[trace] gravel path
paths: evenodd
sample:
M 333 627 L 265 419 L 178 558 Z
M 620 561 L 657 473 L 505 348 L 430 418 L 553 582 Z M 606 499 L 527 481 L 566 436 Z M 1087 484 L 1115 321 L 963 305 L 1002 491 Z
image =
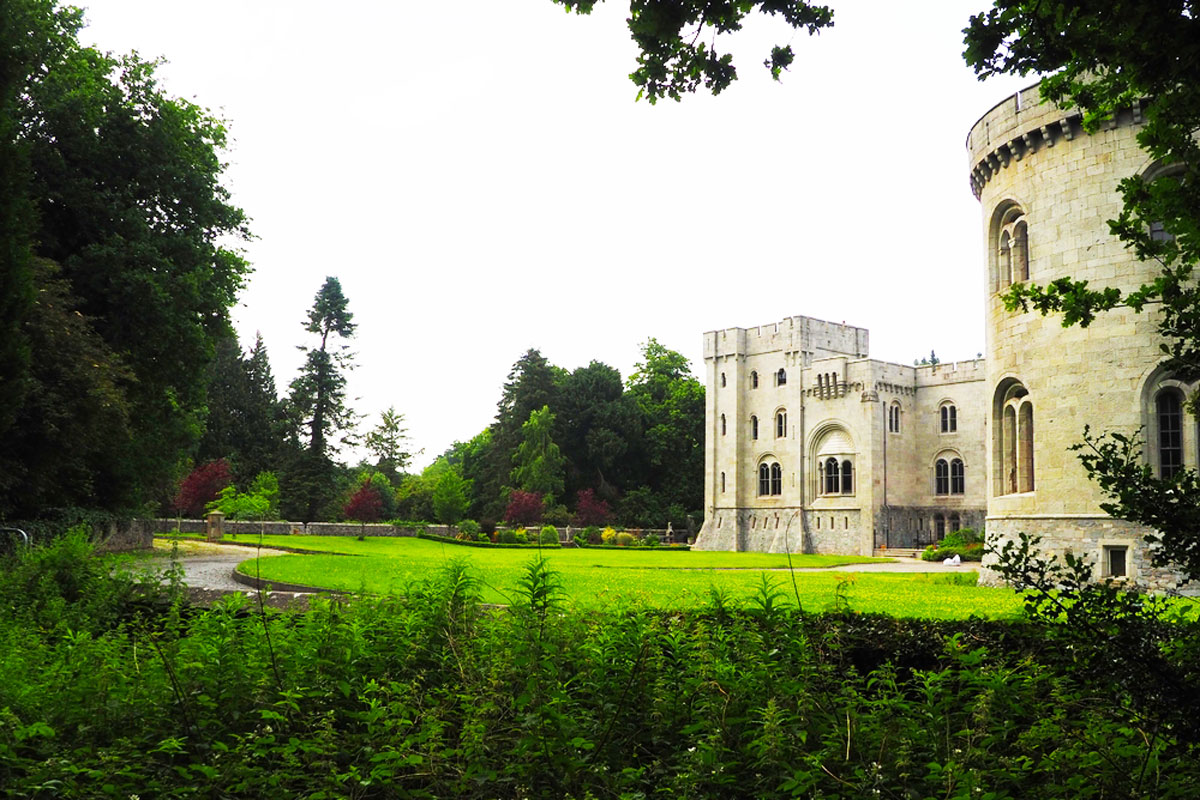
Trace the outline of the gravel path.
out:
M 236 545 L 218 545 L 199 541 L 183 540 L 178 543 L 178 555 L 184 571 L 184 583 L 190 587 L 221 591 L 247 591 L 247 587 L 233 580 L 231 574 L 238 563 L 255 557 L 260 552 L 258 548 Z M 161 552 L 163 567 L 168 563 L 174 543 L 155 539 L 154 549 Z M 283 551 L 262 548 L 261 553 L 263 557 L 283 555 Z

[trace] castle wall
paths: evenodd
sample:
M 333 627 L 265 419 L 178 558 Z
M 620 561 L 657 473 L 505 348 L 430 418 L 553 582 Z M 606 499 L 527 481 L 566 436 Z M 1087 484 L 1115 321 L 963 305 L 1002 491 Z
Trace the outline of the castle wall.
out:
M 790 317 L 779 323 L 747 329 L 735 328 L 705 334 L 706 383 L 706 519 L 695 546 L 702 549 L 869 554 L 888 539 L 880 536 L 879 519 L 903 520 L 913 533 L 920 527 L 932 531 L 934 510 L 921 519 L 912 513 L 879 516 L 885 506 L 938 509 L 947 518 L 956 511 L 964 521 L 969 509 L 982 518 L 984 493 L 979 480 L 970 495 L 935 496 L 933 477 L 937 423 L 937 403 L 948 392 L 972 419 L 979 418 L 984 374 L 980 361 L 917 368 L 871 360 L 867 357 L 868 333 L 864 329 L 802 317 Z M 849 482 L 840 472 L 838 492 L 830 493 L 822 482 L 822 467 L 832 457 L 841 471 L 851 464 Z M 960 445 L 953 454 L 982 461 L 982 435 L 968 447 L 966 432 L 950 434 Z M 906 420 L 899 432 L 887 435 L 889 402 L 900 403 Z M 760 466 L 779 467 L 779 485 L 761 492 Z M 921 397 L 923 391 L 937 395 L 933 401 Z M 785 412 L 786 426 L 776 421 Z
M 1003 237 L 1010 219 L 1024 223 L 1029 281 L 1044 285 L 1062 276 L 1129 290 L 1154 277 L 1156 265 L 1140 262 L 1109 232 L 1106 222 L 1121 213 L 1118 181 L 1146 170 L 1150 161 L 1134 139 L 1142 124 L 1138 108 L 1122 111 L 1093 135 L 1082 131 L 1077 115 L 1040 103 L 1034 86 L 994 107 L 974 126 L 968 139 L 972 187 L 981 201 L 988 270 L 987 323 L 987 385 L 988 531 L 1009 538 L 1023 531 L 1043 534 L 1059 551 L 1073 544 L 1075 552 L 1100 561 L 1104 536 L 1127 540 L 1134 548 L 1132 563 L 1145 562 L 1137 529 L 1108 519 L 1100 509 L 1101 494 L 1069 447 L 1081 441 L 1083 430 L 1134 432 L 1145 422 L 1143 388 L 1161 357 L 1154 311 L 1137 315 L 1125 309 L 1102 313 L 1088 328 L 1062 328 L 1060 317 L 1006 311 L 1001 297 L 1010 280 L 1024 280 L 1024 275 L 1009 276 Z M 1032 408 L 1032 470 L 1019 452 L 1014 458 L 1010 441 L 1021 438 L 1019 415 L 1014 433 L 1004 415 L 1027 404 Z

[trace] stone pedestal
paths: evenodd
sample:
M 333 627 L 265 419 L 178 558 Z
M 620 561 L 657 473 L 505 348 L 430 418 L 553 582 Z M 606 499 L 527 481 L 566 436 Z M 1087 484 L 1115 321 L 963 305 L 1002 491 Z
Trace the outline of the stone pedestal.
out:
M 211 511 L 206 518 L 206 539 L 209 541 L 221 541 L 224 533 L 223 529 L 224 513 L 219 511 Z

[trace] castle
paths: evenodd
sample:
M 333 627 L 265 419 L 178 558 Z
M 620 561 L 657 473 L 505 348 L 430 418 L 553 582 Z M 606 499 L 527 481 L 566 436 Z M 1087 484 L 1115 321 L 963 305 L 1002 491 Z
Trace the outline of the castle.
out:
M 987 256 L 986 358 L 974 361 L 913 367 L 870 360 L 867 330 L 798 316 L 755 328 L 705 333 L 706 407 L 705 521 L 695 545 L 702 549 L 856 553 L 920 546 L 959 526 L 986 527 L 990 539 L 1012 539 L 1022 532 L 1040 536 L 1050 552 L 1072 551 L 1093 560 L 1099 574 L 1157 588 L 1175 583 L 1173 574 L 1151 568 L 1139 526 L 1112 519 L 1099 508 L 1103 497 L 1070 449 L 1088 425 L 1095 431 L 1145 432 L 1147 458 L 1158 475 L 1197 465 L 1200 431 L 1183 413 L 1183 399 L 1191 389 L 1162 371 L 1156 313 L 1120 309 L 1102 314 L 1087 328 L 1063 328 L 1059 318 L 1005 310 L 1001 294 L 1015 282 L 1047 283 L 1063 276 L 1130 290 L 1154 278 L 1156 264 L 1140 262 L 1109 231 L 1106 222 L 1120 214 L 1119 181 L 1130 176 L 1155 177 L 1157 168 L 1135 141 L 1142 122 L 1140 107 L 1122 110 L 1091 135 L 1082 129 L 1079 114 L 1041 103 L 1036 85 L 1005 99 L 976 122 L 967 139 L 970 187 L 981 203 Z

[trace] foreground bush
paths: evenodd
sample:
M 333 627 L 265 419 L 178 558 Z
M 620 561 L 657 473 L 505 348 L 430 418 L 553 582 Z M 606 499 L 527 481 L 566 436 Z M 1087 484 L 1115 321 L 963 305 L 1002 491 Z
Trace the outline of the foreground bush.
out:
M 239 595 L 209 611 L 141 611 L 110 593 L 105 624 L 81 630 L 45 624 L 38 600 L 0 611 L 0 796 L 207 798 L 783 797 L 1010 798 L 1190 796 L 1200 776 L 1194 743 L 1176 738 L 1171 725 L 1131 713 L 1114 687 L 1076 679 L 1051 630 L 1021 623 L 904 621 L 878 616 L 804 616 L 782 606 L 780 589 L 767 578 L 742 612 L 719 589 L 694 613 L 651 613 L 634 607 L 602 616 L 574 612 L 564 605 L 555 575 L 532 561 L 509 610 L 483 612 L 478 607 L 475 579 L 460 562 L 435 579 L 408 586 L 402 599 L 316 602 L 307 613 L 265 613 Z M 4 599 L 16 584 L 41 586 L 63 613 L 84 620 L 90 611 L 84 594 L 67 590 L 75 572 L 51 562 L 35 568 L 26 564 L 0 577 Z

